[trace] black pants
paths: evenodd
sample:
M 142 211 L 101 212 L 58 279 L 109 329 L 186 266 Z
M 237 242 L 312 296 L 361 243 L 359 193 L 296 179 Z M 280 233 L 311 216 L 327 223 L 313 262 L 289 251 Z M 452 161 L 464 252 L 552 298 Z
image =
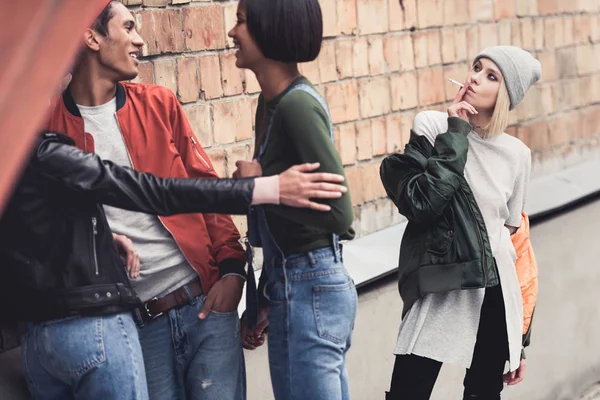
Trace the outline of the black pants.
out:
M 508 340 L 503 297 L 500 285 L 486 289 L 477 336 L 471 368 L 467 369 L 464 381 L 464 399 L 491 400 L 499 400 L 503 385 L 503 374 L 505 365 L 508 358 Z M 442 363 L 434 360 L 414 355 L 398 355 L 396 359 L 393 372 L 390 391 L 386 396 L 386 400 L 425 400 L 429 399 L 440 370 Z

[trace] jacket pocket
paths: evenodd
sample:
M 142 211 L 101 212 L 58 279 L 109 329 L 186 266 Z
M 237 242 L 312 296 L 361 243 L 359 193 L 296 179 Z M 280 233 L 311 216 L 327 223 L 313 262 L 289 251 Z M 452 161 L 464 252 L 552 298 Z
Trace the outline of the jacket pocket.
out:
M 454 214 L 451 208 L 448 209 L 442 218 L 434 225 L 431 228 L 427 234 L 427 252 L 438 257 L 442 257 L 448 254 L 451 249 L 454 242 L 454 238 L 455 234 L 454 229 Z

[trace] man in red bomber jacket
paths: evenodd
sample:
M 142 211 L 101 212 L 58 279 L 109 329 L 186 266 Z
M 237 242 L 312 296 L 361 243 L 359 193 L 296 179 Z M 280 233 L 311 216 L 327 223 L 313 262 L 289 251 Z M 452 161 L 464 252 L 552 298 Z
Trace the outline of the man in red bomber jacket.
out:
M 245 374 L 237 311 L 245 279 L 245 256 L 239 241 L 240 236 L 230 216 L 215 214 L 189 214 L 166 217 L 159 217 L 105 207 L 112 232 L 129 237 L 140 255 L 141 267 L 139 277 L 131 282 L 144 306 L 136 311 L 149 389 L 150 398 L 170 400 L 184 399 L 231 400 L 245 399 Z M 169 89 L 153 85 L 125 83 L 138 75 L 139 56 L 144 43 L 136 29 L 135 20 L 129 10 L 119 2 L 111 1 L 93 25 L 83 33 L 84 45 L 74 69 L 69 87 L 54 101 L 46 131 L 61 133 L 71 137 L 79 148 L 89 152 L 95 152 L 105 159 L 162 177 L 218 177 L 209 158 L 197 140 L 178 100 Z

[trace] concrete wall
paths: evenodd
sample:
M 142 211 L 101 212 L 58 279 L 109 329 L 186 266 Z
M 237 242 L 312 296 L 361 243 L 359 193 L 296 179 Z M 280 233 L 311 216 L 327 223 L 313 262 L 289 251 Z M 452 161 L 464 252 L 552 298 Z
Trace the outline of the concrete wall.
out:
M 534 154 L 533 175 L 545 174 L 599 155 L 598 136 L 600 132 L 600 0 L 403 0 L 404 12 L 398 0 L 320 0 L 323 9 L 325 38 L 321 54 L 316 61 L 301 65 L 301 70 L 317 87 L 329 104 L 336 129 L 336 143 L 346 168 L 356 215 L 355 229 L 359 236 L 393 225 L 393 210 L 378 179 L 378 166 L 386 154 L 403 149 L 414 114 L 423 109 L 444 109 L 456 93 L 456 88 L 446 78 L 464 79 L 474 54 L 488 45 L 513 44 L 534 52 L 543 64 L 544 79 L 531 90 L 526 99 L 512 114 L 509 133 L 517 136 L 532 148 Z M 249 158 L 253 150 L 253 119 L 259 88 L 253 73 L 236 69 L 232 42 L 225 34 L 235 24 L 237 0 L 123 0 L 136 14 L 141 34 L 147 41 L 139 81 L 163 85 L 173 90 L 183 104 L 201 144 L 205 146 L 218 172 L 224 176 L 232 174 L 236 160 Z M 236 218 L 236 223 L 244 230 L 245 218 Z

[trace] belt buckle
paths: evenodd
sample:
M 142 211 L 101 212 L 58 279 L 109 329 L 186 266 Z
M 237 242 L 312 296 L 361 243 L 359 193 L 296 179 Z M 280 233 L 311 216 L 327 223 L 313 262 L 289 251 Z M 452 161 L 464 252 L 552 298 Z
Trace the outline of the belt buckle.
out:
M 163 315 L 165 313 L 161 312 L 153 316 L 148 307 L 148 303 L 158 300 L 158 298 L 157 297 L 153 297 L 153 298 L 143 304 L 144 309 L 148 318 L 150 318 L 150 320 L 153 320 Z

